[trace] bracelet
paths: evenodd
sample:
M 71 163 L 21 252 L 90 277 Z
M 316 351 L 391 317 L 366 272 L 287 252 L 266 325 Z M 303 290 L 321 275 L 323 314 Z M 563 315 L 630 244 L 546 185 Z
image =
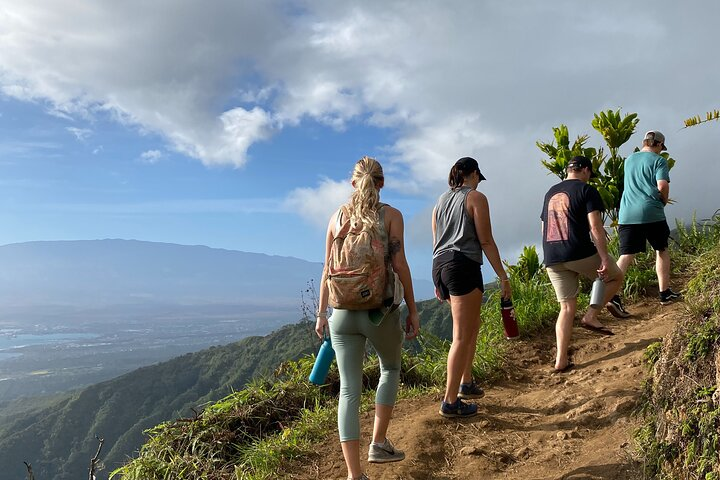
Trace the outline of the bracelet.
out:
M 509 282 L 509 278 L 504 278 L 506 279 L 501 279 L 501 282 Z
M 319 318 L 327 318 L 328 316 L 327 312 L 326 311 L 324 312 L 317 312 L 316 317 Z

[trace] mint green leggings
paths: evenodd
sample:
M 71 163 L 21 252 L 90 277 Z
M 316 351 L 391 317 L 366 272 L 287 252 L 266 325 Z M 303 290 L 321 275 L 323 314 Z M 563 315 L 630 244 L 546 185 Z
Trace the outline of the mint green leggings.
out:
M 340 441 L 359 440 L 360 434 L 359 408 L 362 389 L 363 365 L 366 341 L 368 339 L 378 355 L 380 362 L 380 377 L 376 392 L 376 404 L 394 406 L 397 396 L 401 362 L 401 351 L 404 333 L 400 323 L 399 312 L 393 313 L 379 325 L 372 324 L 368 316 L 368 311 L 355 311 L 335 309 L 329 319 L 329 323 L 332 345 L 335 351 L 340 378 L 340 389 L 338 411 L 338 425 Z

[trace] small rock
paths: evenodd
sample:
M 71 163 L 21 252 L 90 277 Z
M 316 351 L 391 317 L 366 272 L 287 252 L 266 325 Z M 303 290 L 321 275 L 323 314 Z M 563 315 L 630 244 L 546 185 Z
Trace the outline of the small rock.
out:
M 532 452 L 531 451 L 528 447 L 522 447 L 514 452 L 514 456 L 519 459 L 526 459 L 530 457 Z
M 480 455 L 483 453 L 482 449 L 475 447 L 469 446 L 465 446 L 467 447 L 464 447 L 460 450 L 460 454 L 464 456 Z
M 570 406 L 567 402 L 563 401 L 559 401 L 556 405 L 552 405 L 550 408 L 550 412 L 555 414 L 565 412 L 569 410 Z
M 632 409 L 637 405 L 637 401 L 633 399 L 627 399 L 617 403 L 614 408 L 614 412 L 619 413 L 627 412 Z
M 556 434 L 556 435 L 558 439 L 562 440 L 566 440 L 571 437 L 570 436 L 567 432 L 561 431 Z
M 504 452 L 494 451 L 493 451 L 489 454 L 498 461 L 502 463 L 507 465 L 515 462 L 515 458 L 511 455 L 508 454 Z

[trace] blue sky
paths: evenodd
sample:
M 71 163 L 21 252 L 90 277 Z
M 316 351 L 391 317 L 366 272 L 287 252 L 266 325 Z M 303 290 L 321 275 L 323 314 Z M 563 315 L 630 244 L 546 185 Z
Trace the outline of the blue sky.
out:
M 218 1 L 208 5 L 185 1 L 127 2 L 0 0 L 0 244 L 35 240 L 121 238 L 189 244 L 293 256 L 320 262 L 327 216 L 349 194 L 348 173 L 361 155 L 375 155 L 385 166 L 387 180 L 382 199 L 404 211 L 407 229 L 407 249 L 414 275 L 429 279 L 430 251 L 429 215 L 436 196 L 443 191 L 450 166 L 459 156 L 474 155 L 488 179 L 480 187 L 489 197 L 495 234 L 503 257 L 513 260 L 525 245 L 539 243 L 538 215 L 543 194 L 554 182 L 539 165 L 542 157 L 534 142 L 551 138 L 552 127 L 566 123 L 572 135 L 591 134 L 591 144 L 600 144 L 589 123 L 596 111 L 619 108 L 640 114 L 640 126 L 622 153 L 630 153 L 646 129 L 662 130 L 677 165 L 672 173 L 670 218 L 708 217 L 717 207 L 719 125 L 708 125 L 681 131 L 683 118 L 718 107 L 717 83 L 720 73 L 713 51 L 715 22 L 720 13 L 718 3 L 708 0 L 679 5 L 668 0 L 654 2 L 649 12 L 644 3 L 611 1 L 596 5 L 570 1 L 545 2 L 457 1 L 446 2 Z

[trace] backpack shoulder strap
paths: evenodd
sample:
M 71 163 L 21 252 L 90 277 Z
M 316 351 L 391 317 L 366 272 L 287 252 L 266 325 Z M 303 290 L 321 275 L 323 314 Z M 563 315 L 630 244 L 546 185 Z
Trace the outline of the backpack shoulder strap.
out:
M 349 218 L 350 214 L 346 204 L 343 204 L 338 210 L 336 218 L 335 229 L 335 237 L 340 236 L 345 220 Z M 348 232 L 342 232 L 346 234 Z

